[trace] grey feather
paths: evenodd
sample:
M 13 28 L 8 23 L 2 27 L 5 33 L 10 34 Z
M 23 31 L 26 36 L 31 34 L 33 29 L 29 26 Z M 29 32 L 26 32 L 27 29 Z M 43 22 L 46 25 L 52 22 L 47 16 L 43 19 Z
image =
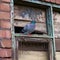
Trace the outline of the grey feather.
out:
M 35 29 L 35 23 L 31 23 L 29 24 L 28 24 L 24 27 L 22 31 L 24 34 L 28 34 L 32 33 Z

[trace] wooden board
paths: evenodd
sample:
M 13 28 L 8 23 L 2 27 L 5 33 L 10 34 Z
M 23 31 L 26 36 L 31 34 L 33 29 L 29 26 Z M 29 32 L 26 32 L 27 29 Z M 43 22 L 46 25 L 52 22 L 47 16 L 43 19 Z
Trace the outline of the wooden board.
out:
M 60 52 L 56 52 L 56 60 L 60 60 Z
M 40 48 L 39 48 L 35 46 L 36 47 L 30 46 L 31 47 L 26 46 L 19 46 L 18 55 L 18 60 L 48 60 L 48 55 L 47 51 L 39 51 Z M 60 60 L 60 52 L 56 52 L 56 60 Z M 22 49 L 20 48 L 22 47 Z M 35 50 L 34 51 L 34 49 L 35 49 Z
M 32 43 L 33 44 L 29 43 L 27 45 L 27 43 L 23 45 L 20 45 L 23 43 L 20 43 L 18 53 L 18 60 L 48 60 L 48 53 L 45 51 L 40 51 L 42 47 L 43 48 L 41 44 L 39 45 L 40 44 L 35 44 L 35 45 Z M 41 47 L 41 48 L 40 49 L 40 47 Z
M 46 33 L 47 33 L 46 30 L 46 24 L 42 23 L 36 23 L 36 25 L 35 30 L 40 31 Z M 31 22 L 23 21 L 15 21 L 14 24 L 14 26 L 23 27 Z
M 36 8 L 24 6 L 15 6 L 14 8 L 15 10 L 14 11 L 15 15 L 14 13 L 14 19 L 17 21 L 14 22 L 14 26 L 23 27 L 27 24 L 31 22 L 30 21 L 34 20 L 38 23 L 36 23 L 36 27 L 35 30 L 40 31 L 46 33 L 47 33 L 46 26 L 46 16 L 45 18 L 46 14 L 45 16 L 46 12 L 45 14 L 46 11 L 39 8 Z M 18 22 L 18 20 L 19 20 L 19 21 Z
M 53 15 L 54 23 L 55 35 L 56 38 L 60 38 L 60 13 L 58 12 L 54 12 Z
M 47 57 L 47 53 L 45 52 L 33 51 L 19 51 L 18 54 L 19 52 L 18 60 L 48 60 Z
M 60 39 L 55 39 L 56 41 L 56 51 L 59 52 L 60 52 Z
M 45 15 L 46 17 L 45 12 L 45 10 L 43 10 L 39 8 L 40 9 L 36 8 L 29 7 L 23 6 L 16 6 L 14 8 L 16 9 L 14 10 L 15 16 L 15 20 L 17 18 L 27 20 L 33 20 L 33 19 L 37 21 L 38 22 L 44 22 L 45 24 L 46 20 L 45 22 L 46 18 Z
M 39 22 L 41 24 L 36 24 L 37 25 L 35 29 L 39 31 L 45 32 L 46 33 L 47 32 L 46 27 L 46 11 L 39 8 L 40 9 L 31 7 L 23 6 L 16 6 L 14 7 L 15 11 L 14 9 L 15 14 L 14 18 L 17 20 L 28 21 L 33 21 L 31 20 L 35 19 L 37 23 Z M 54 27 L 55 31 L 54 30 L 55 34 L 55 37 L 58 38 L 60 37 L 60 13 L 56 11 L 54 11 L 53 14 L 54 23 Z M 15 22 L 15 26 L 22 26 L 26 25 L 28 23 L 24 22 L 26 23 L 22 23 L 21 25 L 18 23 L 16 24 Z

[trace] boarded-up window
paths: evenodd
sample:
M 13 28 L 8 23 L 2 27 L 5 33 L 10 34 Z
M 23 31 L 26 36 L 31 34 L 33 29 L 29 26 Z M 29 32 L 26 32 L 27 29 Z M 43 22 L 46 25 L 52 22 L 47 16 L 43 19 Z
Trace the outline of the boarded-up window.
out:
M 53 16 L 54 18 L 54 24 L 55 32 L 55 36 L 56 38 L 60 38 L 60 13 L 58 12 L 54 12 Z
M 33 20 L 37 21 L 36 22 L 35 31 L 41 32 L 45 34 L 47 33 L 46 24 L 46 15 L 45 11 L 46 13 L 45 9 L 40 9 L 31 7 L 21 6 L 15 6 L 15 21 L 14 25 L 18 27 L 23 27 L 28 24 Z M 20 31 L 21 31 L 21 30 L 20 29 Z
M 19 48 L 18 53 L 18 60 L 48 60 L 48 53 L 47 50 L 48 49 L 47 45 L 48 47 L 47 43 L 35 43 L 27 42 L 29 43 L 25 42 L 19 42 L 19 46 L 18 50 Z M 43 47 L 44 45 L 44 49 Z

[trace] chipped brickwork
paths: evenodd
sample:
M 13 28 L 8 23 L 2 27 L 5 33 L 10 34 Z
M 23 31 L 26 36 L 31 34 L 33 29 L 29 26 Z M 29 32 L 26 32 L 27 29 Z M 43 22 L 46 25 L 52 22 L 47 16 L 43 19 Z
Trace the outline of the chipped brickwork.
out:
M 10 19 L 10 12 L 8 12 L 2 11 L 4 12 L 0 11 L 0 19 L 3 19 L 1 20 L 6 19 Z
M 10 11 L 11 9 L 10 10 L 10 5 L 5 3 L 1 3 L 0 6 L 0 10 L 3 11 Z M 2 6 L 3 6 L 3 7 L 2 8 Z
M 11 48 L 12 46 L 12 41 L 7 39 L 4 39 L 0 41 L 1 46 L 0 47 L 3 48 Z
M 51 3 L 60 4 L 60 0 L 33 0 L 36 1 L 42 1 Z M 25 0 L 23 1 L 27 1 L 29 0 Z
M 11 18 L 10 13 L 11 13 L 10 0 L 1 0 L 0 3 L 0 60 L 12 60 L 12 46 L 11 33 L 11 21 L 10 23 Z
M 1 1 L 10 3 L 11 0 L 3 0 Z
M 10 22 L 10 18 L 12 17 L 10 16 L 10 11 L 11 11 L 10 2 L 11 0 L 2 0 L 0 1 L 0 60 L 12 60 L 12 40 L 11 40 L 11 22 Z M 60 38 L 60 34 L 57 34 L 60 33 L 60 29 L 59 29 L 60 27 L 58 27 L 60 23 L 59 23 L 60 18 L 54 18 L 55 19 L 54 22 L 58 22 L 58 23 L 55 23 L 55 26 L 57 29 L 55 29 L 55 33 L 56 35 L 55 36 L 58 36 L 59 35 Z M 52 3 L 60 4 L 60 0 L 44 0 L 48 2 L 52 2 Z M 57 47 L 57 49 L 60 51 L 59 45 L 58 45 L 60 42 L 58 42 L 60 39 L 56 39 L 56 47 Z M 46 16 L 43 13 L 44 17 L 41 16 L 42 19 L 41 19 L 42 22 L 45 22 L 45 21 L 42 21 L 42 20 L 45 20 L 45 18 L 44 17 Z M 54 15 L 54 17 L 58 17 L 59 16 L 60 17 L 60 14 L 58 14 L 56 13 L 56 16 Z M 39 16 L 38 17 L 39 18 Z M 59 24 L 58 23 L 59 23 Z M 58 31 L 59 30 L 59 31 Z
M 60 0 L 44 0 L 44 1 L 57 4 L 60 4 Z

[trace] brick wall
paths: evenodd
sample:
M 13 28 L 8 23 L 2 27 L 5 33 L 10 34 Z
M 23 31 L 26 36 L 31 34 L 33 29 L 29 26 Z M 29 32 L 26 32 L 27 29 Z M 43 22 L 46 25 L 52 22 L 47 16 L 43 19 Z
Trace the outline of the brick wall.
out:
M 10 0 L 0 0 L 0 60 L 12 60 L 12 46 L 11 33 L 11 29 L 10 16 L 11 18 L 10 13 L 11 9 L 10 4 Z M 44 1 L 52 2 L 60 4 L 60 0 L 46 0 Z
M 0 0 L 0 60 L 12 60 L 12 48 L 11 50 L 12 46 L 11 33 L 11 29 L 10 16 L 11 7 L 10 6 L 10 0 Z
M 60 0 L 45 0 L 43 1 L 55 3 L 57 4 L 60 4 Z

